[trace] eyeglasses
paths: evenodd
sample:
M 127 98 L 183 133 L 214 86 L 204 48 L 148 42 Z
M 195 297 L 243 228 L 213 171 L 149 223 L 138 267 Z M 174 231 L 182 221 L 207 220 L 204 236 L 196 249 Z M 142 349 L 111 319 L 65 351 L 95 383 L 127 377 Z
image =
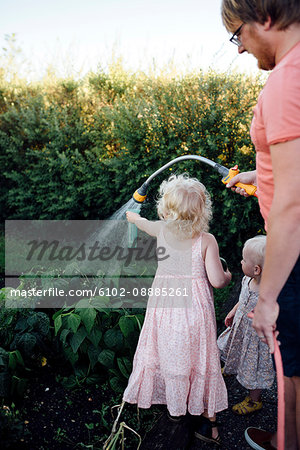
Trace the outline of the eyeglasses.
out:
M 239 47 L 243 44 L 242 43 L 240 39 L 239 40 L 239 36 L 241 33 L 242 28 L 244 24 L 243 24 L 235 31 L 230 39 L 230 43 L 231 42 Z

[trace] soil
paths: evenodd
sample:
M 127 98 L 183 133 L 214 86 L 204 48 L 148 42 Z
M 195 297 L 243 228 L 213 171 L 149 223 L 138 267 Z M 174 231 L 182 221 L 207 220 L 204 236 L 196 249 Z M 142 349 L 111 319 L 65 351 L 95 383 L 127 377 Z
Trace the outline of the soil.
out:
M 20 418 L 23 425 L 23 431 L 21 435 L 16 435 L 13 444 L 9 447 L 1 442 L 1 448 L 13 448 L 33 450 L 63 450 L 79 448 L 101 449 L 105 440 L 110 433 L 113 422 L 109 409 L 121 399 L 106 386 L 81 387 L 75 391 L 65 389 L 55 378 L 54 372 L 51 368 L 46 366 L 38 377 L 31 380 L 22 403 L 16 406 L 20 412 Z M 149 410 L 143 410 L 141 414 L 141 424 L 137 430 L 136 413 L 136 406 L 126 404 L 120 420 L 125 422 L 139 432 L 143 439 L 141 450 L 168 449 L 181 450 L 212 449 L 217 447 L 194 438 L 187 418 L 183 423 L 177 424 L 171 423 L 166 415 L 165 407 L 153 407 Z M 217 419 L 221 424 L 219 428 L 222 440 L 222 449 L 231 450 L 236 449 L 243 450 L 250 449 L 244 438 L 244 432 L 247 427 L 254 426 L 272 431 L 276 430 L 276 414 L 277 404 L 276 385 L 271 389 L 263 392 L 263 406 L 262 410 L 245 417 L 235 416 L 231 410 L 232 405 L 242 400 L 248 392 L 241 387 L 234 376 L 225 377 L 229 398 L 229 408 L 218 414 Z M 137 448 L 137 440 L 130 431 L 126 431 L 125 449 L 133 450 Z

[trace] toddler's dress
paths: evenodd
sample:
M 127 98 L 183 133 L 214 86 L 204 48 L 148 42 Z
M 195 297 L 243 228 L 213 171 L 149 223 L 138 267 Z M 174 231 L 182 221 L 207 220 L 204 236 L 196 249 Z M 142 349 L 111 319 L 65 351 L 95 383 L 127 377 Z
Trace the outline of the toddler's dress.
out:
M 133 370 L 123 397 L 124 401 L 135 404 L 142 408 L 148 408 L 153 404 L 166 404 L 170 414 L 174 416 L 184 415 L 188 411 L 193 415 L 201 415 L 205 409 L 211 417 L 216 412 L 227 409 L 227 391 L 221 372 L 219 353 L 216 340 L 216 325 L 213 294 L 212 288 L 208 280 L 201 252 L 202 235 L 194 241 L 192 248 L 184 250 L 176 249 L 167 242 L 164 235 L 163 225 L 157 238 L 157 247 L 164 247 L 169 257 L 162 261 L 158 260 L 158 266 L 153 283 L 154 294 L 149 297 L 145 318 L 133 362 Z M 158 288 L 156 293 L 162 295 L 155 295 L 155 288 Z
M 259 389 L 266 389 L 271 387 L 274 381 L 275 373 L 268 345 L 260 340 L 255 330 L 252 326 L 252 319 L 248 318 L 247 314 L 255 309 L 258 299 L 258 292 L 250 291 L 249 284 L 252 279 L 246 276 L 243 278 L 241 291 L 239 299 L 239 305 L 236 311 L 232 325 L 225 330 L 219 337 L 217 342 L 220 350 L 221 359 L 225 362 L 224 369 L 224 374 L 237 374 L 237 379 L 241 385 L 250 390 Z

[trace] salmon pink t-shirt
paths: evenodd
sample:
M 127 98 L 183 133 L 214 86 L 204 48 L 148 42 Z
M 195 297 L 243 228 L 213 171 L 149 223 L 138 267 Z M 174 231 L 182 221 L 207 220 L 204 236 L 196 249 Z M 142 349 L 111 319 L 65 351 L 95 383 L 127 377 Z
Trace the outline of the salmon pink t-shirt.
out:
M 273 198 L 274 186 L 270 149 L 270 145 L 295 139 L 300 137 L 300 42 L 289 50 L 275 67 L 269 76 L 265 86 L 259 96 L 257 104 L 253 110 L 254 114 L 250 131 L 251 138 L 256 150 L 256 161 L 258 194 L 260 210 L 267 227 L 267 221 Z

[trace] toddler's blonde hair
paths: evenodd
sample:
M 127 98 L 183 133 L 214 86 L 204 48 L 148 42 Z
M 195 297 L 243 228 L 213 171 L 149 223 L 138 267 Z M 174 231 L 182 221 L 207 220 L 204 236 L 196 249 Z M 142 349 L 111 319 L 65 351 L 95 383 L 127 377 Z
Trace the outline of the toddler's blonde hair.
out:
M 159 217 L 167 222 L 168 228 L 180 237 L 192 238 L 204 231 L 208 231 L 209 226 L 209 222 L 212 216 L 212 206 L 210 196 L 205 187 L 200 181 L 195 178 L 191 178 L 186 174 L 173 175 L 162 183 L 159 191 L 160 197 L 157 202 L 157 209 Z
M 262 235 L 259 235 L 247 240 L 244 245 L 244 249 L 246 248 L 250 250 L 251 251 L 251 255 L 254 263 L 258 265 L 262 268 L 264 264 L 265 253 L 266 241 L 266 236 Z

